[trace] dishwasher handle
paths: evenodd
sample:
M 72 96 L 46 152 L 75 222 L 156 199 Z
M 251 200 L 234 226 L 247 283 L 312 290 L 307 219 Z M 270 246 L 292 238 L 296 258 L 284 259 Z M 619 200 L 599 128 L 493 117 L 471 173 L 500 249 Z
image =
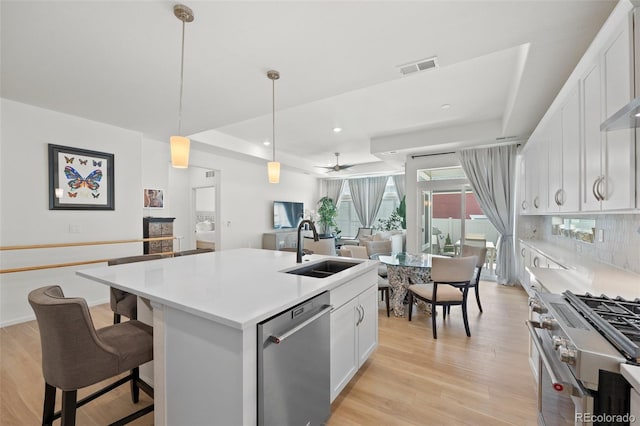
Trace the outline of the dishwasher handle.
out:
M 287 331 L 279 335 L 271 335 L 268 339 L 275 344 L 279 344 L 289 337 L 319 318 L 329 312 L 333 307 L 332 305 L 324 305 L 322 309 L 317 313 L 303 322 L 294 327 Z

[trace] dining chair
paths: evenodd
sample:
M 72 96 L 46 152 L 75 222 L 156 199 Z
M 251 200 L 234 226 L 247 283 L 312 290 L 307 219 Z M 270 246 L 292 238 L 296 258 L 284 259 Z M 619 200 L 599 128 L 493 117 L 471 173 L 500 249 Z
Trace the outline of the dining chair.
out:
M 125 316 L 131 320 L 137 319 L 137 296 L 128 292 L 111 287 L 110 288 L 110 306 L 114 314 L 113 324 L 117 324 L 121 322 L 121 316 Z M 162 254 L 148 254 L 146 255 L 141 255 L 124 257 L 111 259 L 107 261 L 108 266 L 160 259 L 164 257 Z
M 465 244 L 461 250 L 461 257 L 476 256 L 477 258 L 477 263 L 474 271 L 474 275 L 469 287 L 475 289 L 475 295 L 478 307 L 481 313 L 483 312 L 482 306 L 480 301 L 479 290 L 479 284 L 480 280 L 481 272 L 485 263 L 487 252 L 487 247 L 478 247 Z
M 131 394 L 133 403 L 138 403 L 140 389 L 153 398 L 153 389 L 139 378 L 139 366 L 153 360 L 153 329 L 140 321 L 134 320 L 97 329 L 95 328 L 85 299 L 81 298 L 65 297 L 60 286 L 54 285 L 36 289 L 29 293 L 28 300 L 36 316 L 40 336 L 42 355 L 42 369 L 45 385 L 42 425 L 52 425 L 53 421 L 61 417 L 61 426 L 74 426 L 76 418 L 76 409 L 129 381 L 131 385 Z M 128 375 L 78 401 L 77 390 L 117 376 L 130 370 Z M 153 403 L 112 424 L 123 425 L 153 411 Z M 60 411 L 54 413 L 57 388 L 62 391 L 62 405 Z
M 335 246 L 335 237 L 327 238 L 322 238 L 315 242 L 313 238 L 305 237 L 303 239 L 303 247 L 305 250 L 309 250 L 315 254 L 331 255 L 334 256 L 337 254 Z
M 387 272 L 386 265 L 380 264 L 378 268 L 378 289 L 381 294 L 381 298 L 386 304 L 387 316 L 390 317 L 390 286 L 387 277 Z M 340 252 L 341 256 L 353 257 L 354 258 L 368 259 L 370 258 L 366 247 L 362 246 L 351 246 L 347 247 L 341 247 Z
M 437 340 L 436 313 L 436 306 L 443 306 L 444 312 L 452 305 L 460 305 L 462 309 L 463 320 L 467 337 L 471 337 L 467 313 L 467 298 L 469 287 L 477 262 L 477 256 L 449 258 L 432 257 L 431 273 L 432 283 L 426 284 L 416 284 L 408 286 L 408 320 L 411 321 L 414 298 L 431 304 L 431 310 L 433 338 Z

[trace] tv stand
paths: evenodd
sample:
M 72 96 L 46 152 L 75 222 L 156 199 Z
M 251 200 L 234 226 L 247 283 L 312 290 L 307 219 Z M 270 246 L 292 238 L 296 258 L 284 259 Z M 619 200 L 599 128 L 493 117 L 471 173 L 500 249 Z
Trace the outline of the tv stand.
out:
M 263 233 L 262 242 L 262 248 L 272 250 L 281 250 L 286 248 L 290 249 L 293 248 L 293 249 L 297 248 L 297 229 L 284 229 L 282 230 L 274 230 L 273 232 Z

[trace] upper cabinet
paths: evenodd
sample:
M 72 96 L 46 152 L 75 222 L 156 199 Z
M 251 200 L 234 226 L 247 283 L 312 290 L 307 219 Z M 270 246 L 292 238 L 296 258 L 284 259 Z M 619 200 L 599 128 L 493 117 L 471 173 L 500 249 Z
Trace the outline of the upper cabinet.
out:
M 640 196 L 636 201 L 636 187 L 640 187 L 640 174 L 635 166 L 639 159 L 636 147 L 636 129 L 600 131 L 600 123 L 629 103 L 634 96 L 633 26 L 630 13 L 631 5 L 621 2 L 585 54 L 545 116 L 533 133 L 524 151 L 524 183 L 520 186 L 525 204 L 520 206 L 520 214 L 594 212 L 632 210 L 640 206 Z M 640 21 L 636 29 L 640 32 Z
M 547 203 L 549 212 L 576 212 L 579 208 L 579 178 L 580 130 L 579 126 L 580 120 L 580 99 L 577 85 L 571 92 L 562 108 L 551 118 L 549 126 L 548 151 L 549 155 L 548 162 L 548 186 Z
M 532 136 L 524 152 L 521 160 L 520 179 L 520 184 L 519 188 L 521 196 L 520 201 L 520 214 L 540 214 L 547 211 L 548 162 L 549 158 L 547 149 L 548 143 L 548 133 L 538 128 L 536 134 Z
M 635 208 L 635 181 L 636 175 L 635 158 L 635 129 L 625 129 L 601 132 L 599 123 L 628 103 L 633 98 L 632 47 L 630 25 L 621 25 L 619 29 L 613 36 L 603 50 L 597 61 L 582 78 L 581 83 L 583 94 L 583 125 L 582 164 L 583 168 L 582 179 L 582 211 L 621 210 Z

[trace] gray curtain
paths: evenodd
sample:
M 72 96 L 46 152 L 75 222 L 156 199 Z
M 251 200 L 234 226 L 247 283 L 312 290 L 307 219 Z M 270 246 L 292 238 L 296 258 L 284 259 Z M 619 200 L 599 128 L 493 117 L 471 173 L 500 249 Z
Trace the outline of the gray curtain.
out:
M 513 235 L 514 223 L 515 183 L 515 168 L 517 145 L 464 150 L 457 153 L 462 167 L 470 182 L 479 204 L 483 211 L 500 235 L 497 245 L 496 273 L 498 277 L 498 283 L 512 285 L 516 283 L 515 248 Z
M 337 209 L 340 202 L 340 197 L 343 187 L 345 179 L 337 179 L 335 180 L 325 180 L 326 186 L 326 196 L 332 199 Z
M 349 179 L 349 187 L 356 212 L 359 220 L 363 227 L 371 227 L 381 205 L 386 186 L 388 180 L 388 176 L 382 176 L 380 177 L 374 177 L 353 179 Z
M 402 201 L 402 200 L 406 193 L 405 188 L 405 175 L 395 175 L 394 174 L 393 179 L 395 186 L 397 195 L 399 200 Z

